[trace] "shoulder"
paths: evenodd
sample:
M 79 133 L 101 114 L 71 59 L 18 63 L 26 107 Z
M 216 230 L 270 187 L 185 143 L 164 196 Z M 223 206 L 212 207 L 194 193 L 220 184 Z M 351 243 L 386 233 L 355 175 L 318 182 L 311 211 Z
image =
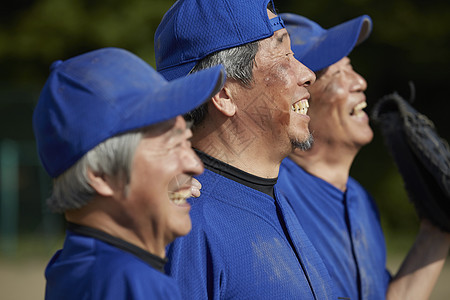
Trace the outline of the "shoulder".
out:
M 298 182 L 298 178 L 304 178 L 301 180 L 311 180 L 310 177 L 314 177 L 313 176 L 309 174 L 300 166 L 292 160 L 289 158 L 285 158 L 282 162 L 280 166 L 280 169 L 278 178 L 278 182 L 282 185 L 286 185 L 291 184 L 294 182 Z
M 368 190 L 361 185 L 358 181 L 351 177 L 349 177 L 348 183 L 347 188 L 348 186 L 348 193 L 349 197 L 356 198 L 357 198 L 361 208 L 365 208 L 366 210 L 374 212 L 377 219 L 379 219 L 379 210 L 375 200 Z
M 301 196 L 305 197 L 315 193 L 316 189 L 320 182 L 317 178 L 309 174 L 302 168 L 289 158 L 283 160 L 281 165 L 277 183 L 275 186 L 280 192 L 284 196 L 289 199 L 294 198 Z
M 357 181 L 357 180 L 350 176 L 347 183 L 347 188 L 352 191 L 356 193 L 361 197 L 364 197 L 370 200 L 371 201 L 373 201 L 373 199 L 371 195 L 368 190 Z
M 73 249 L 74 248 L 63 249 L 58 256 L 57 262 L 53 263 L 46 275 L 47 280 L 46 299 L 80 299 L 86 297 L 93 299 L 148 299 L 149 295 L 157 295 L 153 298 L 163 299 L 180 299 L 178 288 L 173 280 L 134 255 L 103 242 L 89 237 L 89 247 Z M 77 290 L 73 290 L 73 286 L 77 286 Z
M 150 298 L 167 299 L 180 299 L 180 293 L 177 285 L 174 280 L 165 274 L 155 269 L 147 263 L 132 254 L 117 249 L 117 251 L 112 251 L 107 255 L 100 255 L 96 267 L 96 273 L 104 274 L 98 278 L 98 285 L 103 287 L 104 294 L 100 295 L 102 299 L 116 298 L 120 295 L 123 295 L 123 299 L 146 299 Z
M 301 172 L 302 170 L 302 168 L 296 163 L 288 157 L 281 162 L 279 174 L 281 175 L 278 177 L 286 175 L 290 173 L 294 173 Z

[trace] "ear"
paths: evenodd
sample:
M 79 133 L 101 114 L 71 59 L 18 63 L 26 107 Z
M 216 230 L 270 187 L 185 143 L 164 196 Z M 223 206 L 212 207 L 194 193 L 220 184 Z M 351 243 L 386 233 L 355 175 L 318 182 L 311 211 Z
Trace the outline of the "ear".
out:
M 218 110 L 223 114 L 228 117 L 233 117 L 236 112 L 236 105 L 231 96 L 231 92 L 227 84 L 227 82 L 224 87 L 212 98 L 212 102 L 213 104 L 216 108 Z
M 94 172 L 88 168 L 87 173 L 89 179 L 89 183 L 94 190 L 100 195 L 106 197 L 110 197 L 114 195 L 114 190 L 112 186 L 110 181 L 106 180 L 106 178 L 102 175 L 94 173 Z

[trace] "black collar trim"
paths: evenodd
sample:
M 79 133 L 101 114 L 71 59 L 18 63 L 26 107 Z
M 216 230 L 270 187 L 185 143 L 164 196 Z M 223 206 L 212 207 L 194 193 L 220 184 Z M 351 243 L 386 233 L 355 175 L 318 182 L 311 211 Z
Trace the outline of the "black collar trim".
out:
M 213 157 L 199 150 L 194 149 L 204 164 L 207 169 L 215 173 L 237 182 L 246 186 L 264 193 L 274 198 L 274 186 L 277 182 L 277 178 L 265 178 L 259 177 L 243 171 Z

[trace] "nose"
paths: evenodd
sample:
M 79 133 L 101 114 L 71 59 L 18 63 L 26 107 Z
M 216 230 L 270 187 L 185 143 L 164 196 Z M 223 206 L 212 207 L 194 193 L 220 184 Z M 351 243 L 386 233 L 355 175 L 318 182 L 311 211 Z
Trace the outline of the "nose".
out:
M 353 76 L 353 80 L 352 91 L 357 92 L 364 92 L 367 88 L 367 81 L 358 73 L 354 71 L 352 71 Z
M 184 171 L 184 173 L 188 174 L 192 176 L 199 175 L 203 173 L 204 169 L 203 163 L 190 146 L 186 149 L 184 156 L 183 154 L 182 160 Z
M 183 173 L 187 174 L 192 176 L 201 174 L 204 170 L 203 164 L 199 157 L 196 154 L 192 148 L 189 139 L 192 135 L 192 131 L 186 126 L 186 122 L 182 116 L 176 116 L 175 126 L 183 130 L 185 139 L 182 144 L 182 149 L 179 156 L 180 161 L 180 165 Z
M 315 82 L 316 78 L 316 74 L 312 71 L 302 63 L 296 59 L 297 63 L 296 70 L 298 70 L 298 85 L 301 86 L 307 87 L 311 85 Z

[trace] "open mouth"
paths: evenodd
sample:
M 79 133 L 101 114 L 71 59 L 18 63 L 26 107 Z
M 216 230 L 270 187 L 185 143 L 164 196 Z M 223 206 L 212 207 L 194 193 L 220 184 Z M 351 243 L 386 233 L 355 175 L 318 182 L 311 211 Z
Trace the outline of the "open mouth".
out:
M 176 192 L 169 192 L 169 199 L 176 205 L 182 205 L 187 203 L 186 199 L 190 197 L 191 197 L 191 191 L 188 189 L 180 191 Z
M 362 110 L 367 107 L 367 103 L 364 101 L 355 106 L 350 113 L 350 115 L 355 116 L 361 116 L 365 114 L 366 113 Z
M 292 105 L 291 109 L 295 112 L 301 114 L 306 115 L 308 110 L 309 104 L 308 100 L 301 100 Z

